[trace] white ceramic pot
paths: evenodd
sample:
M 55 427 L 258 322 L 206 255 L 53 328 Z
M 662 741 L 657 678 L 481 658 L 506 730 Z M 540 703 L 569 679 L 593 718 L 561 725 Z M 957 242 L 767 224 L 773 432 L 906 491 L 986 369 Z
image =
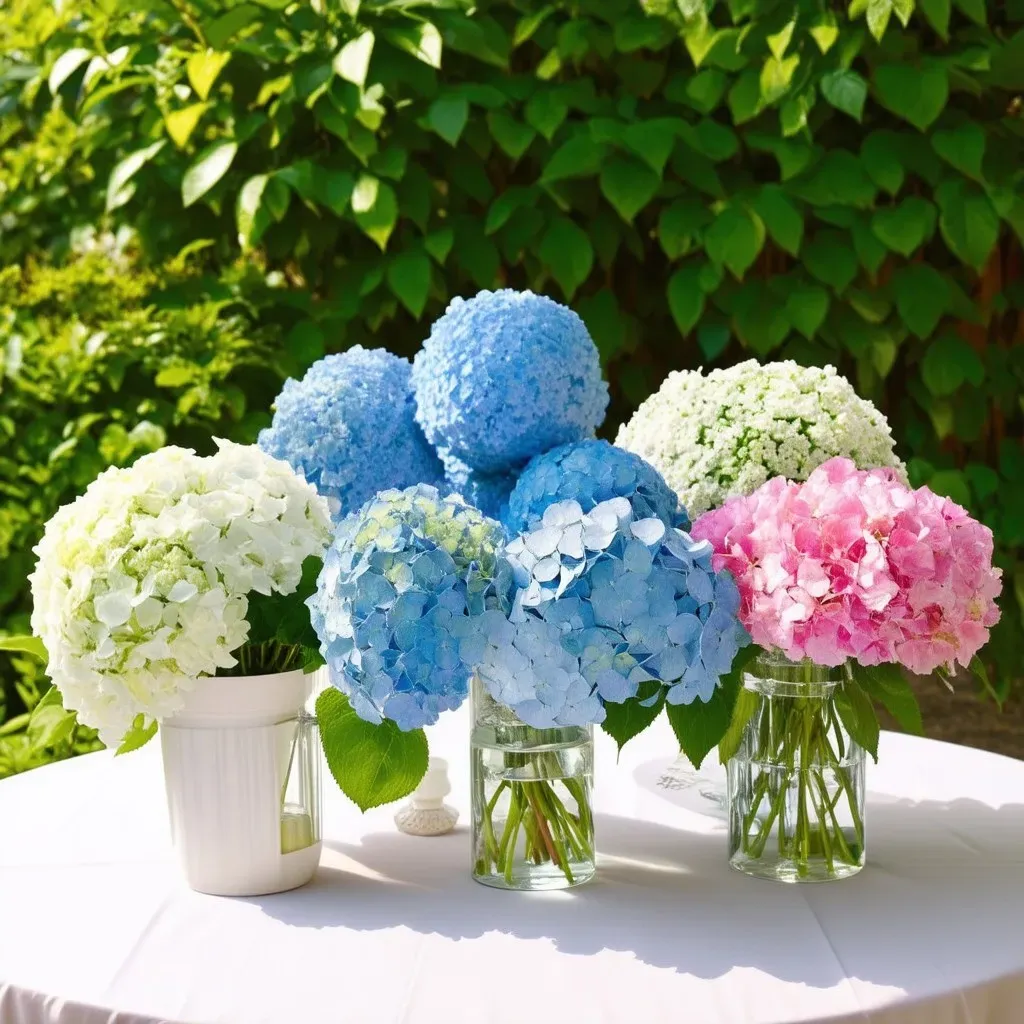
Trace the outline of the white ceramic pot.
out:
M 320 763 L 315 722 L 304 709 L 311 682 L 301 670 L 274 675 L 205 678 L 186 696 L 184 709 L 160 725 L 160 730 L 172 839 L 188 886 L 213 895 L 252 896 L 294 889 L 311 880 L 320 858 Z

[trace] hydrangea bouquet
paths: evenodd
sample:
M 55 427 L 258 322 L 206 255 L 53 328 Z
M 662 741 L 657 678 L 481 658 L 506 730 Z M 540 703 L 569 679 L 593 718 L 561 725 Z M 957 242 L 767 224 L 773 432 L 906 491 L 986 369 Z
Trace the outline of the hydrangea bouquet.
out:
M 763 364 L 750 360 L 729 368 L 710 372 L 680 371 L 669 374 L 659 390 L 642 404 L 629 422 L 620 429 L 616 443 L 644 458 L 659 470 L 693 517 L 733 497 L 748 494 L 774 476 L 803 481 L 818 466 L 834 456 L 850 458 L 861 468 L 892 467 L 902 471 L 886 419 L 871 403 L 859 397 L 849 383 L 831 367 L 803 367 L 791 361 Z
M 317 657 L 301 601 L 311 589 L 331 528 L 326 502 L 284 463 L 250 447 L 219 440 L 217 454 L 200 458 L 193 451 L 169 446 L 138 460 L 131 468 L 106 470 L 72 503 L 61 508 L 48 523 L 36 551 L 38 562 L 30 579 L 34 604 L 31 624 L 49 654 L 49 672 L 68 709 L 99 732 L 103 741 L 124 751 L 140 745 L 154 734 L 158 723 L 181 710 L 184 695 L 205 675 L 284 673 Z
M 715 568 L 731 571 L 740 588 L 740 619 L 763 652 L 760 687 L 744 692 L 733 719 L 731 753 L 740 750 L 731 775 L 734 864 L 760 872 L 792 871 L 798 878 L 814 876 L 816 862 L 828 877 L 856 870 L 863 862 L 863 748 L 877 757 L 879 726 L 872 701 L 882 704 L 904 728 L 921 732 L 920 712 L 902 670 L 944 676 L 960 664 L 985 674 L 977 654 L 1000 616 L 994 601 L 1001 589 L 1000 571 L 992 567 L 992 531 L 972 519 L 961 507 L 925 488 L 910 490 L 893 469 L 858 470 L 849 459 L 835 458 L 818 467 L 802 484 L 774 477 L 746 498 L 737 498 L 697 519 L 692 534 L 713 544 Z M 772 833 L 778 834 L 778 854 L 763 862 Z

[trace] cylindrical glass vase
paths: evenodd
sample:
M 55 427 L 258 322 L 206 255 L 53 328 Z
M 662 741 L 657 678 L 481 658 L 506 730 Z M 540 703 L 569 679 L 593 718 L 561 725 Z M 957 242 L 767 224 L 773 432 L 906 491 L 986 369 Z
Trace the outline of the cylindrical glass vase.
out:
M 737 753 L 727 765 L 730 824 L 730 864 L 748 875 L 789 882 L 824 881 L 848 877 L 862 869 L 865 858 L 864 813 L 865 753 L 844 727 L 835 703 L 843 681 L 843 668 L 821 667 L 808 661 L 795 663 L 778 654 L 766 652 L 752 662 L 744 677 L 744 687 L 756 701 Z
M 595 873 L 594 832 L 591 796 L 593 773 L 593 735 L 591 726 L 538 729 L 526 725 L 510 710 L 494 701 L 479 678 L 473 681 L 472 783 L 473 817 L 473 878 L 484 884 L 505 889 L 536 890 L 567 888 L 589 880 Z

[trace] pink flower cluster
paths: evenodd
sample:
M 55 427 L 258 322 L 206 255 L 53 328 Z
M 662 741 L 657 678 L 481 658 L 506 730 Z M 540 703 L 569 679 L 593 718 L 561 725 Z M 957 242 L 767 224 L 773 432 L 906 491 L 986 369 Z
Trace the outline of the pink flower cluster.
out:
M 850 460 L 836 457 L 817 468 L 803 484 L 776 477 L 748 496 L 735 499 L 699 518 L 690 532 L 714 545 L 714 568 L 731 570 L 741 593 L 740 618 L 760 647 L 781 649 L 789 658 L 834 666 L 852 658 L 864 666 L 896 661 L 916 673 L 929 673 L 942 665 L 967 664 L 988 639 L 989 629 L 1000 617 L 994 600 L 1001 591 L 1001 571 L 992 567 L 993 534 L 957 504 L 926 489 L 908 490 L 890 469 L 859 471 Z

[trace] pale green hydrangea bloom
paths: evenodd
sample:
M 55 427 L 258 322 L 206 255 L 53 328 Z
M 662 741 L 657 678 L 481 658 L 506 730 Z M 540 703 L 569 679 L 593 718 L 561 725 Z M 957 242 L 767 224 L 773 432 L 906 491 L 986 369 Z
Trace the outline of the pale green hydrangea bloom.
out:
M 322 553 L 331 536 L 327 502 L 286 464 L 252 447 L 218 440 L 219 452 L 205 459 L 186 449 L 167 447 L 143 457 L 128 469 L 108 468 L 79 498 L 53 515 L 35 552 L 39 561 L 30 579 L 34 604 L 31 627 L 48 648 L 50 677 L 62 692 L 65 707 L 78 711 L 81 722 L 97 728 L 104 743 L 117 745 L 141 713 L 145 720 L 162 720 L 182 707 L 182 695 L 200 677 L 237 664 L 233 653 L 248 637 L 248 592 L 289 594 L 298 587 L 304 558 Z

